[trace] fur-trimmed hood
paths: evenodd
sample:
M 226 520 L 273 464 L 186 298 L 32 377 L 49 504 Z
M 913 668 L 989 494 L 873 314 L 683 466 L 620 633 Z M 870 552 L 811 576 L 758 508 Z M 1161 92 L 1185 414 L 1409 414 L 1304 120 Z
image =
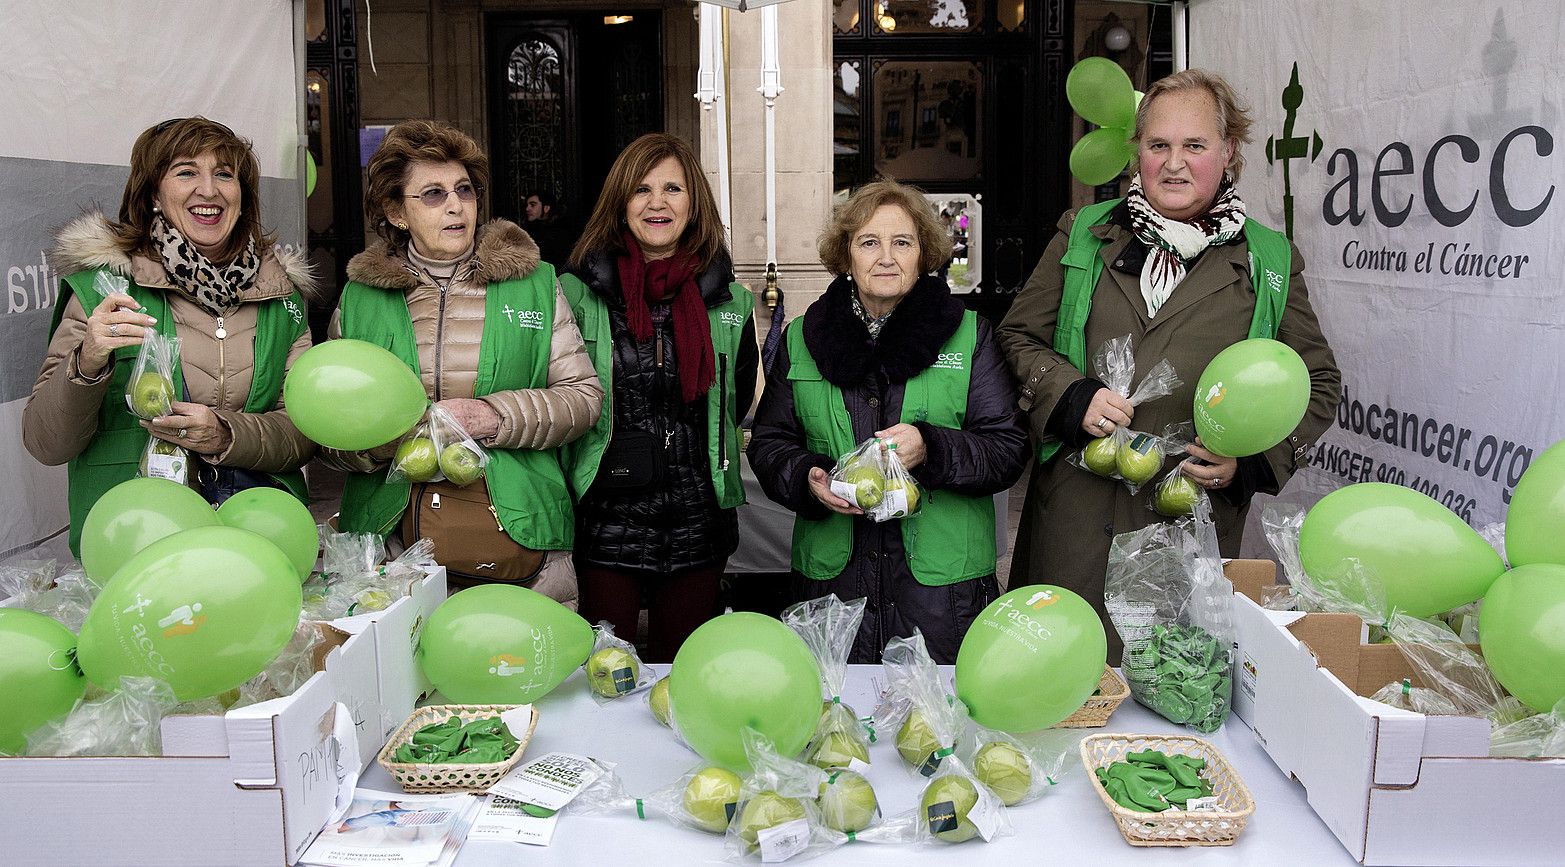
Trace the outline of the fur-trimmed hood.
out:
M 804 322 L 804 339 L 824 379 L 844 389 L 860 385 L 878 369 L 893 383 L 902 383 L 935 363 L 941 346 L 958 330 L 965 308 L 939 277 L 921 276 L 884 325 L 878 339 L 871 339 L 867 327 L 851 307 L 855 285 L 845 277 L 836 278 L 823 296 L 809 306 Z
M 75 218 L 57 233 L 54 247 L 50 255 L 51 265 L 62 276 L 85 270 L 103 268 L 133 280 L 138 286 L 181 292 L 169 280 L 161 261 L 140 254 L 124 252 L 108 218 L 100 212 L 92 211 Z M 255 282 L 240 295 L 241 303 L 265 301 L 287 296 L 296 290 L 312 301 L 319 297 L 312 266 L 302 252 L 277 246 L 261 249 L 262 261 Z
M 542 261 L 538 246 L 527 232 L 512 222 L 502 219 L 495 219 L 479 227 L 475 236 L 476 253 L 468 264 L 473 270 L 470 279 L 487 284 L 522 278 L 535 271 Z M 372 286 L 403 291 L 415 288 L 422 283 L 418 270 L 412 268 L 404 252 L 393 250 L 384 240 L 380 240 L 352 258 L 346 269 L 348 279 Z

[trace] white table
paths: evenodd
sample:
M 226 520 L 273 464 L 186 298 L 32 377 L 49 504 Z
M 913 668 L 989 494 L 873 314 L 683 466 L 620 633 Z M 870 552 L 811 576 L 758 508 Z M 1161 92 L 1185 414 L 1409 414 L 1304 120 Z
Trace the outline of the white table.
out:
M 1225 728 L 1208 737 L 1238 770 L 1258 804 L 1254 815 L 1233 847 L 1144 848 L 1127 845 L 1087 780 L 1078 755 L 1067 761 L 1065 779 L 1038 801 L 1008 811 L 1015 834 L 989 843 L 931 846 L 849 844 L 807 863 L 827 865 L 938 863 L 946 865 L 1121 864 L 1146 865 L 1351 865 L 1356 863 L 1306 803 L 1303 788 L 1284 777 L 1241 720 L 1231 717 Z M 566 750 L 614 761 L 629 793 L 635 797 L 667 784 L 701 761 L 652 718 L 641 695 L 601 706 L 591 699 L 580 671 L 537 704 L 541 717 L 527 755 Z M 562 816 L 551 846 L 545 849 L 510 843 L 468 842 L 456 862 L 457 867 L 509 867 L 518 863 L 635 867 L 723 861 L 723 838 L 681 828 L 663 820 L 571 815 L 568 809 Z M 888 816 L 915 806 L 921 787 L 906 770 L 888 737 L 871 747 L 872 769 L 868 776 Z M 1075 730 L 1082 736 L 1096 732 L 1189 733 L 1127 699 L 1104 729 Z M 871 712 L 880 666 L 852 666 L 843 699 L 863 714 Z M 395 785 L 378 765 L 372 765 L 359 785 L 396 791 Z

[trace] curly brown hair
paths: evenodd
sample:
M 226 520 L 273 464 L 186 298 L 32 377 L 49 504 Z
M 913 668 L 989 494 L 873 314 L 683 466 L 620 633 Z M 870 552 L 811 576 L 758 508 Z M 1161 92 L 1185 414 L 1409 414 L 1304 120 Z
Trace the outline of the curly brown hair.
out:
M 368 164 L 368 182 L 365 193 L 365 214 L 374 230 L 394 250 L 405 249 L 410 239 L 410 233 L 393 225 L 388 216 L 388 207 L 403 203 L 404 185 L 409 168 L 416 162 L 444 163 L 457 162 L 463 165 L 473 185 L 479 192 L 478 208 L 479 222 L 483 222 L 486 211 L 484 192 L 489 182 L 489 159 L 474 139 L 459 129 L 447 123 L 430 120 L 409 120 L 398 124 L 390 129 Z
M 225 125 L 199 116 L 164 121 L 143 131 L 133 145 L 129 175 L 123 193 L 117 221 L 112 228 L 121 251 L 156 257 L 151 236 L 155 197 L 163 177 L 175 162 L 212 152 L 218 163 L 233 170 L 240 185 L 239 215 L 234 228 L 212 261 L 220 266 L 231 261 L 254 239 L 263 250 L 275 242 L 260 225 L 259 165 L 250 141 L 240 137 Z
M 918 188 L 888 179 L 880 179 L 864 185 L 852 193 L 848 200 L 839 207 L 817 241 L 821 264 L 833 274 L 840 276 L 851 271 L 851 235 L 868 222 L 879 208 L 885 205 L 897 205 L 907 212 L 915 224 L 920 253 L 919 268 L 922 273 L 934 272 L 951 257 L 952 241 L 937 217 L 933 206 Z
M 1252 141 L 1249 133 L 1252 123 L 1247 107 L 1242 104 L 1236 92 L 1220 75 L 1203 69 L 1192 68 L 1164 77 L 1153 84 L 1145 93 L 1136 112 L 1133 141 L 1139 145 L 1148 109 L 1156 98 L 1167 93 L 1196 89 L 1203 90 L 1211 96 L 1216 106 L 1217 126 L 1223 138 L 1233 144 L 1233 154 L 1227 169 L 1235 184 L 1240 179 L 1245 163 L 1241 145 Z
M 680 164 L 689 189 L 691 206 L 688 224 L 680 241 L 680 248 L 697 258 L 699 271 L 705 271 L 725 247 L 724 232 L 716 202 L 699 161 L 690 145 L 681 138 L 667 133 L 650 133 L 642 136 L 627 145 L 613 163 L 594 208 L 569 258 L 570 267 L 582 268 L 591 252 L 606 252 L 616 255 L 626 252 L 622 236 L 626 208 L 642 180 L 663 160 L 674 157 Z

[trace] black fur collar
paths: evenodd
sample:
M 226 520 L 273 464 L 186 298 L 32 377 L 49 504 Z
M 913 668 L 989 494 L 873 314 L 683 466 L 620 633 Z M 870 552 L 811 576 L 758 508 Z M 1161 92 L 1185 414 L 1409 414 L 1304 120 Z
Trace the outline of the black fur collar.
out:
M 956 332 L 965 309 L 962 303 L 951 295 L 945 282 L 937 277 L 922 276 L 883 327 L 878 340 L 872 340 L 863 321 L 853 312 L 851 299 L 856 287 L 840 275 L 806 312 L 804 339 L 824 378 L 842 388 L 857 386 L 879 370 L 893 383 L 904 382 L 935 363 L 940 347 Z

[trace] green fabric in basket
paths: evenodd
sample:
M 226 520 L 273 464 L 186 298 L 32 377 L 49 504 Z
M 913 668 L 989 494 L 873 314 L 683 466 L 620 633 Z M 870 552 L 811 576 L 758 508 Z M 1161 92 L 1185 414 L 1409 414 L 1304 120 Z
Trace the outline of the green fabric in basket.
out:
M 481 764 L 502 762 L 509 758 L 517 748 L 518 741 L 499 717 L 482 718 L 463 725 L 458 717 L 452 716 L 445 721 L 424 726 L 414 733 L 409 743 L 401 745 L 394 753 L 394 761 L 401 763 L 442 764 L 459 763 Z

